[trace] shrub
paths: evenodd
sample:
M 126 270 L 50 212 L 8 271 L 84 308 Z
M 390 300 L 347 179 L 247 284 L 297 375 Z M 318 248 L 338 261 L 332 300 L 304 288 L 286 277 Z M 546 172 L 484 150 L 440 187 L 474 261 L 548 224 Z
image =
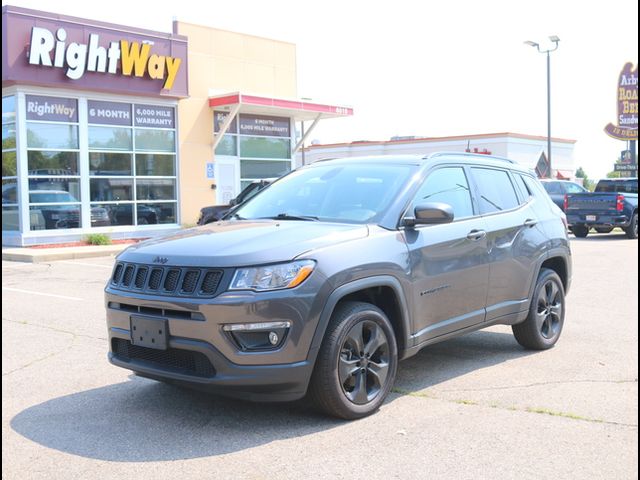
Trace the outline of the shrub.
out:
M 85 238 L 88 243 L 92 245 L 108 245 L 112 244 L 111 239 L 108 235 L 100 233 L 93 234 L 88 234 Z

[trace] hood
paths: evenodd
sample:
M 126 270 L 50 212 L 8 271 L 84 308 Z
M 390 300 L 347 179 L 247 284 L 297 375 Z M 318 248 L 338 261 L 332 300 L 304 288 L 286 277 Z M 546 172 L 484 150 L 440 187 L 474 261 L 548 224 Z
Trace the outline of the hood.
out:
M 117 259 L 132 262 L 149 264 L 156 263 L 165 265 L 206 267 L 210 266 L 223 267 L 232 267 L 264 264 L 288 261 L 315 249 L 366 237 L 368 233 L 368 226 L 304 221 L 261 221 L 238 221 L 220 222 L 186 230 L 167 236 L 146 241 L 130 247 L 119 255 Z

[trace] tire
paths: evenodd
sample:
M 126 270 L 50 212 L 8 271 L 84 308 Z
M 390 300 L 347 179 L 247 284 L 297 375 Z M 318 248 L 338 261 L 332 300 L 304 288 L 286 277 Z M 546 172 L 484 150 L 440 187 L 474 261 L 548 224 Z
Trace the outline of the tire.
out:
M 610 227 L 604 227 L 602 228 L 595 228 L 596 232 L 604 234 L 607 234 L 613 231 L 613 227 L 609 228 Z
M 638 237 L 638 217 L 637 213 L 634 213 L 630 222 L 629 226 L 624 230 L 628 239 L 637 239 Z
M 527 318 L 524 322 L 512 326 L 513 333 L 518 343 L 525 348 L 535 350 L 544 350 L 553 347 L 559 338 L 563 327 L 565 314 L 565 296 L 562 281 L 555 271 L 548 269 L 542 269 L 539 274 L 536 283 Z
M 572 231 L 575 236 L 579 238 L 586 238 L 589 232 L 589 228 L 587 226 L 581 225 L 575 225 L 572 227 Z
M 393 386 L 396 374 L 398 361 L 396 340 L 392 326 L 384 312 L 372 304 L 361 302 L 344 302 L 337 306 L 330 320 L 316 363 L 309 387 L 309 396 L 319 408 L 329 415 L 349 420 L 365 417 L 375 412 L 384 401 Z

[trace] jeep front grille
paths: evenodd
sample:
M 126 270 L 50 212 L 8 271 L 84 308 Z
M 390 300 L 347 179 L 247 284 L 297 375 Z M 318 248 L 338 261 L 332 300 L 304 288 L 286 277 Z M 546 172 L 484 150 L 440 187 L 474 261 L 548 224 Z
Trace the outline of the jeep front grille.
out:
M 214 297 L 218 292 L 223 274 L 223 270 L 217 269 L 186 267 L 169 267 L 151 266 L 118 261 L 115 266 L 110 282 L 111 286 L 115 289 L 134 292 L 170 296 L 203 297 Z

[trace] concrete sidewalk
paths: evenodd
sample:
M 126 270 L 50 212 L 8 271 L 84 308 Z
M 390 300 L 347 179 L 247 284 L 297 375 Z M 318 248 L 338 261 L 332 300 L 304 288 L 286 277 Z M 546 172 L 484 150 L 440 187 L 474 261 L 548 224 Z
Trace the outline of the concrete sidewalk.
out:
M 116 255 L 133 244 L 127 243 L 125 244 L 120 244 L 100 246 L 95 246 L 91 245 L 87 246 L 48 248 L 2 248 L 2 260 L 10 261 L 34 263 L 39 263 L 60 260 L 89 258 L 93 257 L 112 256 Z

